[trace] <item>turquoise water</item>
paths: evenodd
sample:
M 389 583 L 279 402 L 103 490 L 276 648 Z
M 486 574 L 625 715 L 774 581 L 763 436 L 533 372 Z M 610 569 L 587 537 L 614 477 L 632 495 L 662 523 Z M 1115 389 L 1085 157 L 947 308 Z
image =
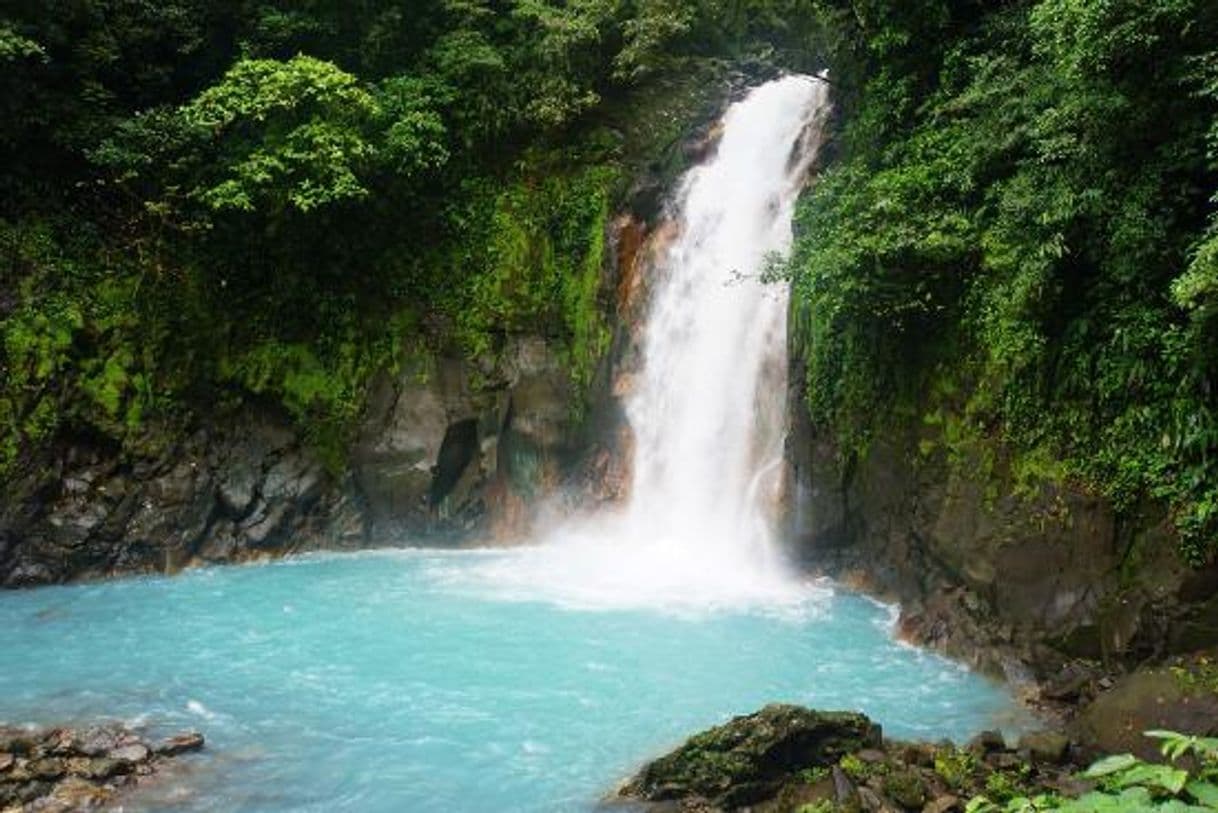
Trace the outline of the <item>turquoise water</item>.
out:
M 144 721 L 158 731 L 195 727 L 208 737 L 209 749 L 137 801 L 137 808 L 197 811 L 576 811 L 589 809 L 640 763 L 702 728 L 774 700 L 864 711 L 882 723 L 890 736 L 958 738 L 1015 719 L 1011 701 L 999 687 L 937 657 L 892 642 L 889 609 L 843 591 L 811 586 L 804 604 L 777 612 L 740 610 L 672 613 L 639 609 L 578 609 L 485 593 L 463 573 L 510 561 L 514 553 L 415 551 L 308 557 L 269 565 L 192 571 L 175 578 L 150 578 L 0 594 L 0 720 L 48 723 L 110 717 Z

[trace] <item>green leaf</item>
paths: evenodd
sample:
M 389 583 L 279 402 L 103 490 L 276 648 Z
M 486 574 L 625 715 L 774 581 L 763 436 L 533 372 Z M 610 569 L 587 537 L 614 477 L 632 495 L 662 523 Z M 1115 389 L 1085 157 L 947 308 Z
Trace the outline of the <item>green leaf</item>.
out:
M 1129 787 L 1136 786 L 1161 788 L 1174 795 L 1178 795 L 1183 788 L 1188 779 L 1188 772 L 1183 770 L 1164 765 L 1138 764 L 1117 773 L 1115 777 L 1120 787 Z
M 1186 783 L 1184 788 L 1185 792 L 1194 799 L 1207 806 L 1218 810 L 1218 785 L 1206 781 L 1194 780 Z
M 1139 760 L 1131 754 L 1121 754 L 1104 758 L 1094 763 L 1084 772 L 1083 776 L 1089 778 L 1098 778 L 1122 771 L 1139 764 Z

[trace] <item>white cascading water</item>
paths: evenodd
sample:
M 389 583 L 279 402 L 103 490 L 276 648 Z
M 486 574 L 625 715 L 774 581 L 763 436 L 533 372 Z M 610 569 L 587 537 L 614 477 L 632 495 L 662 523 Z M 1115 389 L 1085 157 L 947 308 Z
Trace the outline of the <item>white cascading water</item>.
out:
M 789 573 L 775 545 L 773 525 L 781 488 L 786 395 L 786 286 L 764 284 L 759 278 L 771 256 L 785 254 L 791 246 L 793 208 L 820 142 L 820 126 L 828 107 L 826 83 L 809 77 L 787 76 L 758 87 L 728 109 L 715 155 L 685 176 L 674 214 L 679 233 L 652 271 L 651 308 L 644 327 L 643 366 L 626 409 L 635 440 L 633 481 L 628 504 L 619 512 L 568 522 L 555 530 L 545 544 L 488 561 L 478 572 L 478 582 L 517 597 L 550 599 L 581 606 L 650 607 L 685 609 L 802 604 L 812 589 Z

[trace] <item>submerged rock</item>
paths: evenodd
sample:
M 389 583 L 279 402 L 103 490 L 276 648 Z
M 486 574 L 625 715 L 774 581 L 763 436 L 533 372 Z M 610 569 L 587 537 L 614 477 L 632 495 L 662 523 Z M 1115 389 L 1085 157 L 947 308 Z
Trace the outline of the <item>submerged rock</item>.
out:
M 155 753 L 166 756 L 172 756 L 188 752 L 200 750 L 204 744 L 204 739 L 202 735 L 196 732 L 186 732 L 166 739 L 157 744 L 154 749 Z
M 881 728 L 862 714 L 847 712 L 822 712 L 796 706 L 775 704 L 694 736 L 677 750 L 648 764 L 622 790 L 621 795 L 651 801 L 680 800 L 704 800 L 712 806 L 729 808 L 749 804 L 772 796 L 797 770 L 831 766 L 846 754 L 881 744 Z

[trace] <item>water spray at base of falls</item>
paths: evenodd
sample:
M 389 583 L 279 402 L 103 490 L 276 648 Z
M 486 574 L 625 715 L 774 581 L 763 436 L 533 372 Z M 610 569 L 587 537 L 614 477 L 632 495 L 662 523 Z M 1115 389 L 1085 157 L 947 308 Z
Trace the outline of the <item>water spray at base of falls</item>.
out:
M 804 606 L 824 592 L 798 580 L 786 566 L 775 539 L 776 514 L 783 486 L 787 388 L 787 287 L 760 280 L 768 263 L 791 249 L 793 208 L 818 150 L 828 104 L 826 83 L 810 76 L 786 76 L 758 87 L 727 110 L 714 156 L 685 175 L 674 204 L 677 235 L 649 273 L 650 306 L 643 332 L 642 367 L 626 406 L 634 441 L 633 479 L 628 503 L 619 509 L 568 522 L 553 530 L 545 544 L 498 557 L 465 574 L 499 595 L 589 607 L 642 607 L 697 611 L 708 608 Z

